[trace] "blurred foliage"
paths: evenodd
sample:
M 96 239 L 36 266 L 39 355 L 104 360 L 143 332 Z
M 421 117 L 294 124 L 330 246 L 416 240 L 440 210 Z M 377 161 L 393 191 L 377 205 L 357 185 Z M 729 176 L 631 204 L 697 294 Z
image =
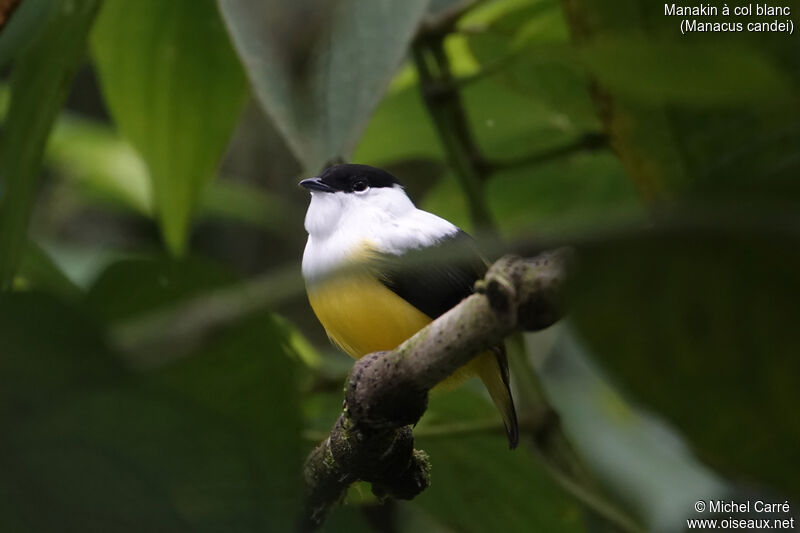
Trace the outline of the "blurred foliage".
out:
M 579 261 L 570 285 L 568 326 L 527 338 L 525 354 L 511 349 L 521 415 L 528 413 L 531 388 L 540 380 L 579 456 L 597 478 L 596 493 L 652 531 L 680 531 L 695 499 L 735 497 L 735 486 L 797 499 L 800 428 L 791 414 L 800 401 L 795 324 L 799 318 L 800 59 L 796 34 L 680 34 L 678 20 L 645 1 L 602 2 L 595 0 L 373 1 L 105 0 L 93 25 L 95 2 L 25 0 L 1 34 L 0 269 L 6 289 L 0 296 L 0 531 L 166 530 L 291 531 L 302 503 L 302 458 L 336 419 L 348 360 L 330 347 L 296 285 L 306 196 L 293 185 L 337 156 L 384 167 L 398 175 L 421 206 L 473 231 L 465 190 L 423 95 L 443 88 L 424 86 L 408 55 L 418 28 L 469 5 L 453 27 L 438 35 L 475 151 L 471 162 L 485 164 L 481 198 L 502 239 L 527 245 L 573 244 Z M 356 485 L 324 531 L 529 531 L 620 530 L 624 525 L 602 521 L 527 442 L 511 454 L 482 388 L 471 385 L 436 395 L 417 429 L 418 445 L 433 457 L 432 487 L 414 501 L 379 505 L 366 485 Z M 255 103 L 240 120 L 249 91 Z M 138 326 L 167 323 L 168 331 Z
M 93 50 L 106 101 L 119 129 L 137 149 L 148 165 L 155 202 L 166 244 L 174 255 L 183 255 L 192 214 L 205 186 L 213 176 L 237 119 L 246 94 L 244 75 L 217 14 L 213 0 L 139 1 L 132 4 L 123 0 L 110 0 L 105 2 L 93 33 Z
M 798 479 L 786 465 L 800 463 L 797 446 L 800 430 L 795 417 L 787 417 L 800 398 L 792 383 L 799 370 L 800 342 L 793 327 L 800 305 L 795 297 L 800 289 L 800 249 L 797 230 L 783 224 L 756 230 L 739 220 L 728 227 L 700 229 L 700 224 L 625 236 L 583 249 L 584 266 L 574 279 L 572 318 L 605 363 L 638 398 L 681 425 L 704 459 L 724 472 L 736 472 L 749 482 L 764 482 L 797 498 L 800 493 Z
M 583 528 L 580 508 L 566 497 L 547 476 L 535 458 L 527 454 L 520 457 L 506 453 L 496 453 L 505 447 L 504 436 L 498 432 L 492 435 L 451 436 L 425 436 L 426 428 L 479 420 L 493 420 L 493 410 L 484 400 L 468 391 L 455 391 L 434 395 L 425 423 L 418 425 L 419 446 L 428 452 L 435 467 L 434 484 L 446 487 L 458 487 L 458 490 L 428 490 L 414 501 L 432 516 L 455 531 L 473 532 L 492 531 L 501 524 L 504 531 L 579 531 Z M 490 462 L 484 459 L 489 456 L 494 457 Z
M 595 94 L 604 121 L 623 163 L 643 194 L 652 199 L 671 198 L 682 195 L 704 199 L 726 200 L 797 197 L 797 178 L 800 160 L 789 148 L 800 144 L 800 128 L 796 119 L 799 111 L 800 60 L 794 52 L 797 39 L 780 34 L 742 33 L 692 33 L 680 39 L 677 35 L 679 20 L 665 16 L 646 1 L 628 0 L 611 5 L 591 0 L 567 0 L 564 8 L 587 66 L 598 78 Z M 798 14 L 792 13 L 796 24 Z
M 350 155 L 365 125 L 400 63 L 404 52 L 427 6 L 428 0 L 407 0 L 401 3 L 390 0 L 319 2 L 300 0 L 288 3 L 277 0 L 218 0 L 241 57 L 248 70 L 256 97 L 286 138 L 307 173 L 318 173 L 329 160 Z
M 0 147 L 0 174 L 3 178 L 0 200 L 0 291 L 8 288 L 19 265 L 24 247 L 26 230 L 35 200 L 42 153 L 51 128 L 63 103 L 82 54 L 87 34 L 98 7 L 97 0 L 91 0 L 81 4 L 78 8 L 67 2 L 57 2 L 52 16 L 46 18 L 39 37 L 22 48 L 11 76 L 10 108 L 4 121 Z M 29 18 L 23 18 L 21 24 L 29 24 Z M 47 63 L 49 68 L 40 68 Z
M 47 21 L 54 13 L 53 9 L 57 6 L 56 0 L 28 0 L 20 3 L 15 9 L 13 16 L 14 23 L 7 26 L 0 34 L 0 67 L 5 67 L 12 61 L 19 50 L 23 49 L 36 39 L 39 30 L 46 26 Z
M 575 333 L 571 324 L 567 322 L 541 333 L 526 334 L 527 350 L 535 364 L 543 385 L 554 407 L 562 417 L 565 429 L 587 464 L 591 466 L 601 481 L 608 485 L 626 507 L 634 509 L 637 516 L 642 516 L 648 531 L 676 531 L 676 517 L 683 516 L 698 499 L 733 499 L 734 493 L 721 477 L 702 464 L 672 428 L 652 413 L 629 403 L 598 369 L 588 348 Z
M 300 460 L 291 364 L 281 343 L 282 333 L 267 317 L 246 320 L 188 359 L 147 375 L 132 374 L 105 344 L 91 317 L 42 295 L 21 294 L 2 297 L 0 325 L 5 347 L 2 360 L 3 424 L 4 473 L 0 489 L 9 507 L 2 512 L 5 524 L 25 524 L 15 531 L 83 530 L 88 527 L 108 531 L 152 529 L 189 530 L 288 530 L 292 522 L 291 511 L 300 489 L 297 473 Z M 94 310 L 101 316 L 108 312 L 99 304 Z

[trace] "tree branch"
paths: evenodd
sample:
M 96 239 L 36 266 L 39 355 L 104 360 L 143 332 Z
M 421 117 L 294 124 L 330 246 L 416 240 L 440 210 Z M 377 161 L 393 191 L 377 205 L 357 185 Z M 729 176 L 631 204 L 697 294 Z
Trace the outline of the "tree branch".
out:
M 14 13 L 19 6 L 23 0 L 0 0 L 0 32 L 3 30 L 12 17 Z
M 608 138 L 604 133 L 596 132 L 587 132 L 575 140 L 561 146 L 511 159 L 499 160 L 490 160 L 486 163 L 494 170 L 499 170 L 529 166 L 541 164 L 578 152 L 591 151 L 596 151 L 608 147 Z
M 494 226 L 491 215 L 485 200 L 484 183 L 487 178 L 489 169 L 475 140 L 467 117 L 458 86 L 453 77 L 448 58 L 444 50 L 443 34 L 426 34 L 418 38 L 412 45 L 412 53 L 419 76 L 422 95 L 442 144 L 450 166 L 454 171 L 466 196 L 470 217 L 474 224 L 483 230 L 494 231 Z
M 497 344 L 514 331 L 543 329 L 557 321 L 561 314 L 561 295 L 570 250 L 561 249 L 529 259 L 507 256 L 496 262 L 476 286 L 476 292 L 413 336 L 395 350 L 367 355 L 354 365 L 347 382 L 344 407 L 328 438 L 318 445 L 306 461 L 305 476 L 308 492 L 307 507 L 303 525 L 305 530 L 313 530 L 321 524 L 330 508 L 341 500 L 349 485 L 357 480 L 371 482 L 375 495 L 411 499 L 428 487 L 430 465 L 425 451 L 415 450 L 411 428 L 426 410 L 428 391 L 467 362 L 476 354 Z

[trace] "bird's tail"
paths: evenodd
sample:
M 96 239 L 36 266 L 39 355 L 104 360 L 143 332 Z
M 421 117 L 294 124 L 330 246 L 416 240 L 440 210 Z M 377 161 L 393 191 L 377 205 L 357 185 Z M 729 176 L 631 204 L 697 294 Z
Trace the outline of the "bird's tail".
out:
M 515 449 L 519 441 L 519 426 L 510 387 L 507 357 L 504 345 L 500 345 L 477 356 L 474 362 L 478 374 L 488 391 L 503 420 L 506 430 L 510 449 Z

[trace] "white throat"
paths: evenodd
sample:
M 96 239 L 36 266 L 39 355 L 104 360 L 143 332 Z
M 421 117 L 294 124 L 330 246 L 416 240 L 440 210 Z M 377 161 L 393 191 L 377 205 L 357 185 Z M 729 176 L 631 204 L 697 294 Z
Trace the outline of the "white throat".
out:
M 417 209 L 399 185 L 369 189 L 365 193 L 325 192 L 311 192 L 311 201 L 305 219 L 305 227 L 309 235 L 303 258 L 302 271 L 307 282 L 312 282 L 351 261 L 367 247 L 382 253 L 399 255 L 410 249 L 427 247 L 458 231 L 457 227 L 436 215 Z

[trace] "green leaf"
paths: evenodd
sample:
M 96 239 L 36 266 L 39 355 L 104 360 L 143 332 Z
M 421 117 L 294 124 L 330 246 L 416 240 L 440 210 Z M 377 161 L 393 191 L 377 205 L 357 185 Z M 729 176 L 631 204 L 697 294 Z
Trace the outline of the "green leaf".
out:
M 510 1 L 490 3 L 464 19 L 462 26 L 479 25 L 484 30 L 469 36 L 468 41 L 470 49 L 485 71 L 490 73 L 510 91 L 523 95 L 539 103 L 551 116 L 550 120 L 571 123 L 573 128 L 584 131 L 597 128 L 597 120 L 588 89 L 587 77 L 580 67 L 574 54 L 569 48 L 568 28 L 560 4 L 554 0 L 522 1 Z
M 726 481 L 699 461 L 690 445 L 674 428 L 667 424 L 655 413 L 649 412 L 629 403 L 597 368 L 597 358 L 576 338 L 567 321 L 544 332 L 526 335 L 527 358 L 535 365 L 544 392 L 559 416 L 561 425 L 584 464 L 590 468 L 599 482 L 627 512 L 640 518 L 647 531 L 663 531 L 674 530 L 694 513 L 693 504 L 698 500 L 730 499 L 733 495 Z
M 99 334 L 84 314 L 75 312 L 74 307 L 49 296 L 37 293 L 12 293 L 0 296 L 0 336 L 3 340 L 3 352 L 0 358 L 0 416 L 4 419 L 49 403 L 52 397 L 63 395 L 88 383 L 118 380 L 124 373 L 118 361 L 109 355 L 109 351 Z M 9 431 L 4 431 L 0 438 L 8 435 Z
M 746 32 L 680 35 L 678 17 L 667 17 L 643 0 L 598 3 L 587 0 L 577 0 L 565 4 L 577 50 L 596 79 L 594 97 L 612 143 L 641 194 L 651 200 L 689 196 L 696 198 L 730 201 L 798 198 L 800 194 L 796 177 L 800 171 L 800 159 L 787 148 L 800 144 L 800 62 L 796 53 L 797 39 L 792 36 Z M 798 14 L 793 12 L 794 24 L 798 24 Z
M 86 37 L 99 4 L 98 0 L 87 0 L 76 5 L 72 0 L 61 0 L 54 8 L 54 12 L 34 43 L 24 53 L 11 75 L 11 101 L 0 139 L 0 233 L 0 289 L 7 289 L 14 277 L 23 253 L 28 223 L 35 199 L 41 162 L 46 142 L 55 119 L 67 95 L 72 79 L 84 53 Z
M 233 221 L 237 221 L 272 231 L 277 235 L 285 235 L 287 217 L 291 217 L 291 207 L 286 205 L 285 200 L 279 195 L 268 192 L 254 186 L 228 179 L 217 181 L 208 188 L 198 208 L 200 217 Z
M 64 114 L 56 125 L 47 147 L 46 160 L 49 166 L 82 192 L 85 199 L 112 206 L 130 209 L 150 218 L 155 215 L 151 180 L 147 166 L 133 147 L 112 129 L 101 123 L 71 114 Z M 282 224 L 286 219 L 286 207 L 278 197 L 249 185 L 231 180 L 222 179 L 211 183 L 205 189 L 197 207 L 197 217 L 238 221 L 272 231 L 283 231 Z
M 136 151 L 130 144 L 120 138 L 114 131 L 102 124 L 72 115 L 63 115 L 55 127 L 46 152 L 47 163 L 71 181 L 79 185 L 87 196 L 98 198 L 133 209 L 141 214 L 149 216 L 153 214 L 153 206 L 152 189 L 146 165 Z
M 120 131 L 133 145 L 145 160 L 149 169 L 156 207 L 164 240 L 171 253 L 178 256 L 185 252 L 191 220 L 204 188 L 214 175 L 246 97 L 245 78 L 222 25 L 213 0 L 138 0 L 133 3 L 122 0 L 110 0 L 104 3 L 92 38 L 93 52 L 105 99 Z
M 83 294 L 80 288 L 68 277 L 45 251 L 36 242 L 28 241 L 18 275 L 25 287 L 38 289 L 60 297 L 67 300 L 76 300 Z
M 729 107 L 733 105 L 753 105 L 781 107 L 791 103 L 791 95 L 788 81 L 777 68 L 774 61 L 757 49 L 742 45 L 687 42 L 654 41 L 643 36 L 620 36 L 596 40 L 579 51 L 589 70 L 603 87 L 624 98 L 651 104 L 675 104 L 698 108 Z
M 109 265 L 98 277 L 86 296 L 86 305 L 106 321 L 112 323 L 132 317 L 187 298 L 197 293 L 214 289 L 230 283 L 234 280 L 231 275 L 213 263 L 195 258 L 188 258 L 179 260 L 157 257 L 141 259 L 124 259 Z
M 255 315 L 218 334 L 212 342 L 185 359 L 148 374 L 134 374 L 120 366 L 120 359 L 105 343 L 96 318 L 123 313 L 128 294 L 123 280 L 111 280 L 115 272 L 130 280 L 124 269 L 107 272 L 102 290 L 115 293 L 115 309 L 103 313 L 96 293 L 95 317 L 36 294 L 14 294 L 0 298 L 0 336 L 5 340 L 0 365 L 0 424 L 7 429 L 0 434 L 3 474 L 0 483 L 4 512 L 0 517 L 0 529 L 7 531 L 24 523 L 24 530 L 97 531 L 287 531 L 293 527 L 301 494 L 301 442 L 293 363 L 281 328 L 266 314 Z M 193 281 L 202 285 L 201 267 L 197 267 Z M 190 291 L 188 281 L 180 291 Z M 144 283 L 135 289 L 146 291 Z
M 337 157 L 348 158 L 399 65 L 409 42 L 428 6 L 428 0 L 411 0 L 404 2 L 389 0 L 373 0 L 369 2 L 346 0 L 328 3 L 300 0 L 289 3 L 276 0 L 218 0 L 239 55 L 246 67 L 258 101 L 271 117 L 307 173 L 317 173 L 327 161 Z
M 569 498 L 559 490 L 524 445 L 514 451 L 509 451 L 504 434 L 500 432 L 494 435 L 419 437 L 417 447 L 426 450 L 431 456 L 433 485 L 413 501 L 442 524 L 456 531 L 471 532 L 500 531 L 516 532 L 543 531 L 583 531 L 581 510 Z M 490 420 L 498 415 L 488 403 L 470 391 L 463 388 L 456 391 L 431 396 L 431 407 L 418 428 L 419 433 L 424 433 L 425 424 L 467 423 L 471 420 Z
M 772 487 L 791 497 L 800 496 L 800 484 L 794 472 L 800 463 L 800 419 L 789 415 L 800 403 L 800 392 L 794 381 L 800 373 L 800 341 L 795 331 L 800 314 L 797 296 L 800 292 L 800 232 L 796 216 L 752 216 L 733 212 L 713 219 L 682 213 L 642 233 L 633 232 L 579 249 L 579 266 L 570 288 L 572 319 L 602 365 L 638 400 L 675 423 L 710 466 L 741 481 Z
M 404 159 L 419 158 L 444 159 L 441 145 L 422 101 L 417 83 L 414 79 L 412 84 L 390 90 L 378 107 L 370 120 L 363 136 L 359 142 L 353 160 L 379 165 Z

